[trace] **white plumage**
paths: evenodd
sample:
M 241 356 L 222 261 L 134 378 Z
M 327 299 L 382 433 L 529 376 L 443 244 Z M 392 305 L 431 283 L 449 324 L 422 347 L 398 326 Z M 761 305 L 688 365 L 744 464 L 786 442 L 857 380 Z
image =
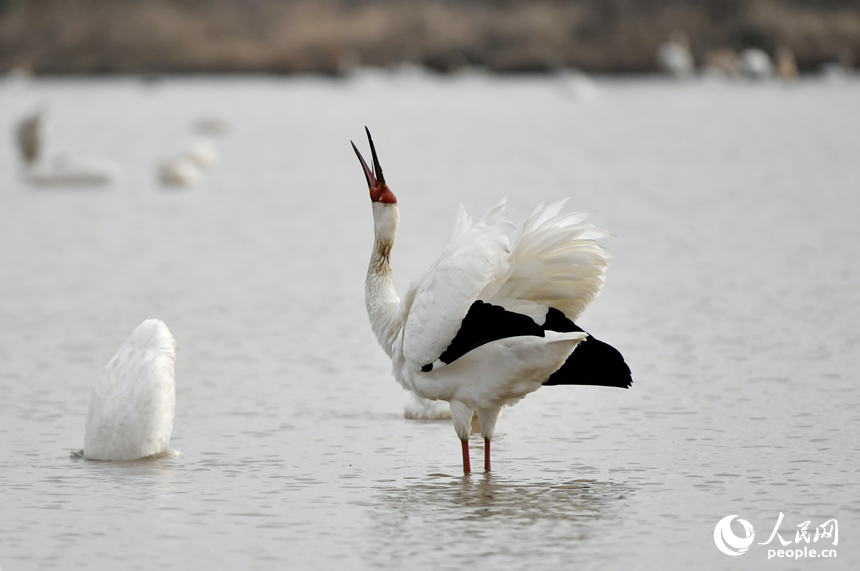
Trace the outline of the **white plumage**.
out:
M 450 407 L 447 402 L 436 400 L 422 399 L 412 392 L 408 390 L 404 410 L 404 414 L 405 418 L 417 420 L 442 420 L 451 418 Z
M 133 460 L 165 452 L 172 433 L 175 405 L 175 390 L 174 369 L 176 342 L 165 324 L 159 320 L 149 319 L 140 324 L 104 368 L 92 394 L 87 415 L 83 456 L 97 460 Z
M 506 255 L 509 265 L 509 271 L 498 276 L 492 285 L 495 289 L 485 288 L 480 298 L 503 306 L 508 310 L 526 314 L 541 324 L 549 306 L 558 309 L 574 322 L 597 295 L 604 282 L 604 274 L 608 265 L 609 255 L 596 241 L 610 234 L 582 221 L 587 217 L 586 213 L 560 213 L 568 199 L 546 206 L 539 205 L 524 224 L 518 240 Z
M 377 339 L 392 361 L 394 376 L 401 385 L 423 399 L 448 401 L 455 429 L 463 444 L 464 470 L 469 472 L 468 439 L 473 414 L 477 417 L 485 443 L 485 469 L 489 470 L 489 444 L 501 406 L 512 404 L 537 389 L 562 367 L 580 342 L 589 336 L 572 323 L 597 295 L 603 283 L 609 256 L 596 240 L 608 234 L 584 222 L 585 213 L 561 213 L 565 201 L 537 207 L 525 223 L 515 243 L 510 243 L 507 233 L 514 226 L 504 218 L 504 199 L 476 224 L 461 207 L 451 241 L 423 278 L 413 284 L 401 302 L 393 288 L 389 258 L 399 220 L 397 201 L 385 183 L 371 139 L 374 168 L 372 172 L 356 149 L 370 188 L 375 226 L 375 242 L 366 280 L 366 308 Z M 573 327 L 545 327 L 552 307 Z M 608 384 L 599 382 L 566 382 L 561 384 Z
M 596 295 L 602 283 L 608 256 L 593 239 L 600 231 L 578 223 L 584 216 L 580 214 L 559 215 L 563 202 L 546 207 L 539 206 L 526 223 L 517 244 L 510 248 L 505 230 L 513 226 L 503 218 L 504 201 L 475 225 L 461 208 L 454 238 L 423 279 L 408 291 L 399 309 L 402 334 L 389 353 L 394 363 L 394 375 L 399 383 L 424 398 L 450 401 L 456 431 L 462 440 L 468 438 L 472 414 L 476 411 L 484 438 L 491 439 L 497 415 L 503 405 L 512 404 L 539 387 L 566 359 L 586 334 L 581 332 L 560 333 L 548 332 L 545 337 L 518 336 L 491 342 L 474 349 L 448 366 L 437 360 L 454 339 L 471 305 L 478 299 L 530 317 L 539 325 L 543 324 L 550 304 L 574 321 Z M 422 366 L 433 363 L 433 370 L 423 373 Z
M 431 267 L 421 281 L 411 286 L 401 306 L 401 321 L 403 325 L 402 353 L 406 361 L 420 369 L 425 363 L 433 363 L 451 343 L 471 305 L 478 299 L 482 291 L 510 267 L 505 258 L 508 242 L 504 231 L 511 225 L 502 218 L 504 204 L 500 203 L 479 223 L 473 225 L 465 209 L 461 206 L 453 237 L 447 248 Z

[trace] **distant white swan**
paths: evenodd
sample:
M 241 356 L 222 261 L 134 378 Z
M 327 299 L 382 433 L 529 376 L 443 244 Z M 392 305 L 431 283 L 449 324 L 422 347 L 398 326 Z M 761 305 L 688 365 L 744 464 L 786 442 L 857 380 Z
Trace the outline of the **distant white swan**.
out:
M 753 79 L 766 79 L 774 76 L 774 66 L 773 61 L 769 55 L 764 50 L 756 48 L 750 48 L 742 51 L 738 58 L 738 69 L 743 76 Z
M 841 83 L 846 81 L 853 74 L 852 61 L 851 55 L 845 52 L 841 52 L 837 60 L 822 64 L 819 69 L 824 79 L 832 83 Z
M 46 153 L 49 126 L 47 109 L 43 108 L 35 113 L 24 118 L 17 126 L 17 140 L 22 159 L 27 169 L 25 178 L 31 183 L 42 186 L 53 185 L 84 186 L 93 186 L 109 183 L 119 176 L 121 169 L 119 165 L 110 161 L 95 157 L 64 153 L 48 159 Z
M 54 157 L 49 161 L 42 161 L 30 165 L 29 178 L 32 183 L 43 186 L 56 185 L 79 186 L 95 186 L 107 184 L 119 177 L 122 169 L 119 165 L 108 160 L 84 155 L 61 154 Z
M 147 319 L 136 328 L 103 370 L 92 394 L 87 415 L 83 456 L 96 460 L 134 460 L 165 452 L 172 433 L 175 405 L 175 386 L 174 369 L 176 342 L 165 324 L 157 319 Z
M 198 139 L 191 142 L 184 156 L 193 161 L 198 166 L 203 169 L 207 169 L 217 163 L 220 157 L 214 145 L 208 139 Z
M 580 101 L 589 101 L 599 98 L 600 91 L 593 80 L 586 74 L 580 70 L 576 69 L 566 69 L 559 72 L 558 79 L 564 94 L 574 99 Z
M 197 182 L 202 175 L 202 173 L 197 163 L 185 155 L 166 159 L 161 164 L 159 168 L 159 176 L 162 183 L 167 185 L 176 186 L 189 186 Z
M 190 186 L 196 183 L 202 176 L 203 170 L 207 170 L 216 164 L 220 157 L 214 145 L 207 139 L 200 139 L 192 140 L 183 152 L 163 160 L 159 168 L 160 179 L 163 184 L 173 186 Z
M 674 30 L 670 35 L 669 40 L 660 46 L 656 54 L 656 63 L 660 69 L 676 77 L 689 77 L 695 72 L 695 62 L 690 47 L 689 39 L 686 33 L 679 30 Z

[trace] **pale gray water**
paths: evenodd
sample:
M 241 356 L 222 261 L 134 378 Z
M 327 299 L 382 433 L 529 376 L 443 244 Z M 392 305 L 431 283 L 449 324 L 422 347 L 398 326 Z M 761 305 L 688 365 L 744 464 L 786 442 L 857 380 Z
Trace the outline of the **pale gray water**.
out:
M 21 569 L 851 569 L 860 566 L 860 446 L 860 328 L 860 83 L 734 84 L 604 81 L 594 101 L 576 101 L 556 79 L 369 77 L 342 82 L 319 79 L 195 79 L 146 84 L 133 80 L 57 80 L 0 87 L 0 556 L 2 571 Z M 591 221 L 617 234 L 604 242 L 615 256 L 604 291 L 581 324 L 622 351 L 635 374 L 633 389 L 545 387 L 502 415 L 494 442 L 494 473 L 461 476 L 459 445 L 448 422 L 415 422 L 402 419 L 403 396 L 370 332 L 363 306 L 363 279 L 373 234 L 366 185 L 348 139 L 364 147 L 363 125 L 370 127 L 403 216 L 393 263 L 401 292 L 446 244 L 459 200 L 478 217 L 508 193 L 511 219 L 521 222 L 536 202 L 570 196 L 572 209 L 594 211 Z M 171 445 L 185 458 L 106 464 L 69 457 L 81 445 L 89 393 L 100 370 L 138 323 L 151 316 L 165 321 L 177 339 L 177 412 Z M 21 182 L 10 135 L 14 122 L 41 101 L 52 107 L 55 150 L 74 150 L 123 163 L 122 181 L 100 190 L 34 189 Z M 719 553 L 712 537 L 717 520 L 735 513 L 755 526 L 756 543 L 766 541 L 781 511 L 783 538 L 793 539 L 797 524 L 838 519 L 837 560 L 767 560 L 767 544 L 736 558 Z M 155 164 L 188 137 L 191 120 L 216 111 L 230 119 L 232 130 L 214 141 L 224 159 L 194 189 L 163 190 L 156 181 Z M 472 461 L 479 463 L 481 444 L 475 440 Z

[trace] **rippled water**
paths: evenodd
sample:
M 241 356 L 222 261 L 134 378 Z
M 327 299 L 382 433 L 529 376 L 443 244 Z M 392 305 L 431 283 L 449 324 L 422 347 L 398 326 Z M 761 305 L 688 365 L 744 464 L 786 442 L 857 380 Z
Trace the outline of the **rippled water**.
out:
M 579 100 L 563 78 L 492 79 L 477 75 L 449 78 L 365 74 L 346 82 L 322 79 L 52 80 L 0 88 L 0 216 L 0 568 L 17 569 L 614 569 L 858 568 L 859 562 L 860 331 L 860 83 L 730 84 L 644 80 L 600 81 L 596 99 Z M 502 414 L 494 441 L 494 473 L 461 476 L 459 444 L 449 423 L 404 420 L 403 396 L 369 330 L 363 306 L 363 279 L 373 234 L 365 183 L 348 141 L 362 142 L 365 123 L 373 132 L 387 178 L 400 202 L 402 222 L 394 253 L 395 281 L 401 291 L 443 249 L 459 200 L 478 216 L 508 193 L 511 218 L 521 222 L 536 202 L 570 196 L 573 209 L 594 211 L 591 221 L 617 234 L 604 242 L 615 256 L 604 292 L 586 313 L 581 325 L 622 350 L 635 375 L 633 389 L 546 387 Z M 149 316 L 164 319 L 177 339 L 177 413 L 171 446 L 184 456 L 125 463 L 92 462 L 69 455 L 82 446 L 87 402 L 98 372 L 136 325 Z M 102 189 L 31 188 L 22 181 L 9 134 L 15 121 L 41 103 L 51 107 L 55 151 L 77 151 L 118 161 L 125 168 L 121 181 Z M 800 523 L 839 520 L 838 558 L 827 561 L 766 560 L 768 545 L 754 545 L 739 558 L 720 554 L 713 540 L 716 521 L 733 513 L 754 525 L 757 543 L 767 540 L 781 511 L 785 517 L 780 534 L 791 541 Z M 165 190 L 156 182 L 156 163 L 191 137 L 190 122 L 212 112 L 228 118 L 231 129 L 214 141 L 223 160 L 192 189 Z

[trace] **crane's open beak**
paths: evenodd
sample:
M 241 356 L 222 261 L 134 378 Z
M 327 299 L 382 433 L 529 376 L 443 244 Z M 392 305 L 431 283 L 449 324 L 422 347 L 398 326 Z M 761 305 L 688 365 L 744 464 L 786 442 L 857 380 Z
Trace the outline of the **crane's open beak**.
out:
M 353 142 L 351 141 L 352 146 L 363 168 L 370 192 L 372 202 L 393 203 L 397 203 L 396 198 L 393 193 L 386 185 L 381 167 L 379 163 L 374 144 L 369 131 L 366 126 L 367 134 L 371 149 L 373 162 L 373 170 L 370 169 Z

